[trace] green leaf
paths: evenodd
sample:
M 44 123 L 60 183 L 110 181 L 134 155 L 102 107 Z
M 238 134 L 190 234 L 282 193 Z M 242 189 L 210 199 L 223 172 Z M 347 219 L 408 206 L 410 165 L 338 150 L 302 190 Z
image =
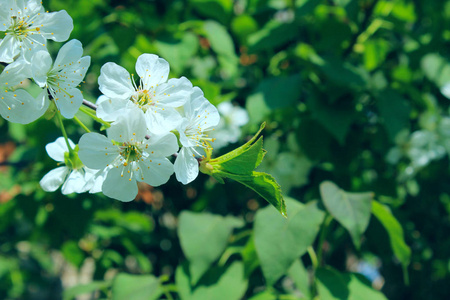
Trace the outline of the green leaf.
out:
M 241 254 L 244 265 L 245 273 L 245 277 L 248 278 L 255 269 L 260 265 L 258 257 L 256 251 L 254 241 L 254 235 L 252 234 L 248 240 L 244 248 L 242 249 Z
M 190 263 L 189 268 L 193 284 L 195 284 L 214 261 L 218 259 L 225 249 L 227 245 L 229 236 L 234 228 L 243 226 L 243 222 L 237 218 L 231 217 L 223 217 L 218 215 L 214 215 L 206 213 L 196 213 L 185 211 L 180 214 L 178 232 L 182 249 Z
M 193 6 L 195 10 L 196 10 L 202 15 L 218 20 L 223 23 L 227 23 L 228 19 L 231 14 L 233 6 L 232 2 L 225 0 L 191 0 L 189 4 Z
M 373 40 L 369 40 L 364 43 L 364 64 L 367 70 L 371 71 L 378 67 L 384 62 L 386 57 L 389 50 L 389 43 L 382 39 L 377 39 Z
M 214 21 L 205 21 L 203 27 L 212 49 L 217 53 L 219 63 L 222 67 L 228 74 L 228 76 L 233 76 L 236 74 L 239 61 L 236 55 L 233 41 L 226 28 L 218 23 Z
M 263 139 L 261 136 L 254 144 L 247 148 L 238 148 L 218 158 L 210 161 L 211 163 L 216 162 L 219 164 L 224 171 L 235 174 L 251 174 L 256 167 L 260 164 L 266 152 L 262 148 L 263 143 Z
M 271 112 L 272 111 L 268 106 L 264 100 L 264 96 L 260 93 L 256 93 L 249 96 L 246 100 L 246 109 L 248 112 L 250 120 L 249 123 L 252 124 L 257 124 L 263 121 Z
M 249 15 L 244 14 L 242 15 L 237 16 L 232 20 L 231 24 L 231 28 L 233 32 L 233 34 L 239 37 L 243 44 L 245 44 L 248 36 L 258 30 L 258 25 L 256 21 Z
M 352 300 L 357 300 L 361 299 L 370 300 L 386 300 L 387 298 L 380 292 L 373 289 L 367 279 L 360 274 L 352 273 L 341 273 L 330 267 L 325 268 L 319 268 L 316 270 L 316 274 L 318 293 L 321 300 L 339 300 L 343 299 Z
M 275 207 L 284 217 L 287 217 L 286 209 L 286 205 L 283 197 L 281 192 L 281 188 L 274 178 L 270 175 L 266 173 L 258 172 L 254 172 L 250 175 L 237 175 L 220 171 L 215 174 L 221 178 L 228 178 L 237 181 L 242 184 L 246 186 L 254 191 Z
M 63 300 L 69 300 L 76 299 L 78 295 L 79 296 L 85 294 L 91 294 L 96 291 L 108 288 L 111 284 L 111 281 L 94 281 L 87 284 L 77 285 L 63 291 Z
M 79 244 L 75 241 L 71 240 L 66 242 L 61 246 L 61 251 L 63 255 L 66 260 L 74 265 L 79 268 L 82 264 L 85 258 L 85 256 L 83 252 L 78 245 Z
M 242 298 L 247 288 L 247 281 L 244 277 L 244 268 L 242 263 L 237 261 L 225 269 L 223 268 L 215 268 L 207 273 L 208 276 L 205 276 L 205 280 L 200 281 L 198 286 L 196 286 L 194 290 L 189 284 L 190 280 L 186 268 L 179 266 L 176 272 L 176 282 L 179 292 L 180 298 L 184 300 L 211 299 L 218 300 L 238 300 Z
M 318 268 L 315 273 L 318 292 L 321 300 L 334 300 L 349 299 L 349 294 L 346 278 L 336 270 L 331 268 Z
M 393 90 L 383 90 L 377 98 L 377 105 L 384 122 L 384 124 L 391 141 L 395 141 L 396 135 L 405 128 L 409 128 L 409 119 L 411 108 L 408 102 L 395 91 Z
M 275 109 L 289 107 L 299 102 L 301 93 L 300 84 L 301 86 L 300 75 L 297 74 L 289 76 L 275 77 L 264 79 L 258 86 L 252 95 L 249 97 L 250 99 L 259 98 L 263 99 L 263 100 L 270 109 Z
M 114 279 L 112 286 L 112 300 L 148 300 L 159 299 L 163 292 L 159 280 L 155 276 L 151 275 L 135 275 L 120 273 Z
M 289 23 L 281 22 L 276 20 L 272 20 L 267 23 L 262 29 L 256 32 L 249 36 L 248 40 L 249 48 L 249 52 L 253 53 L 263 50 L 273 49 L 282 46 L 290 41 L 295 39 L 299 33 L 297 25 L 294 23 Z
M 411 257 L 411 250 L 405 242 L 403 230 L 400 224 L 387 207 L 383 205 L 376 201 L 372 201 L 372 213 L 380 222 L 387 231 L 392 249 L 395 256 L 401 263 L 405 270 L 408 265 L 409 265 Z
M 344 227 L 348 230 L 352 238 L 354 245 L 358 250 L 360 247 L 360 240 L 368 225 L 371 213 L 371 205 L 373 197 L 373 192 L 359 193 L 352 193 L 346 192 L 333 183 L 328 181 L 320 183 L 320 193 L 325 206 L 331 215 Z
M 318 208 L 317 202 L 312 202 L 304 205 L 294 200 L 289 200 L 288 207 L 289 219 L 280 218 L 274 210 L 269 207 L 262 209 L 257 212 L 255 217 L 254 234 L 256 251 L 258 255 L 264 276 L 268 285 L 272 285 L 284 274 L 286 274 L 293 263 L 296 259 L 306 252 L 307 249 L 314 241 L 324 217 L 324 212 Z
M 197 52 L 199 46 L 199 42 L 197 36 L 192 33 L 188 32 L 184 33 L 181 39 L 167 38 L 160 39 L 155 42 L 159 52 L 161 56 L 170 62 L 170 66 L 173 71 L 178 74 L 182 73 L 184 69 Z
M 310 286 L 310 280 L 309 278 L 310 276 L 308 272 L 300 259 L 297 259 L 292 265 L 288 272 L 289 277 L 293 280 L 296 286 L 304 296 L 299 299 L 311 299 Z
M 330 104 L 323 100 L 318 98 L 310 97 L 307 100 L 307 104 L 313 113 L 314 118 L 318 120 L 323 126 L 325 128 L 334 136 L 341 145 L 345 145 L 345 139 L 352 123 L 353 123 L 357 115 L 355 111 L 350 102 L 345 104 L 339 103 Z

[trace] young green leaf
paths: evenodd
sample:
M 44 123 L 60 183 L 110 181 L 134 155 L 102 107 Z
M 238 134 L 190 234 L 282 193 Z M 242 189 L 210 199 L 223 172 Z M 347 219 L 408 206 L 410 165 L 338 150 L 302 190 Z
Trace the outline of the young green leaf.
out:
M 328 181 L 320 183 L 320 191 L 323 202 L 330 214 L 344 227 L 348 230 L 352 238 L 354 245 L 358 250 L 360 247 L 360 240 L 368 225 L 371 213 L 371 202 L 373 198 L 373 192 L 359 193 L 352 193 L 346 192 L 333 183 Z
M 259 210 L 256 215 L 255 220 L 254 234 L 256 251 L 258 255 L 264 276 L 268 285 L 273 285 L 282 275 L 287 273 L 293 262 L 299 257 L 306 252 L 307 248 L 314 242 L 325 214 L 322 210 L 318 209 L 317 202 L 312 202 L 304 205 L 294 200 L 290 200 L 288 205 L 289 219 L 280 218 L 274 210 L 269 207 Z
M 383 205 L 376 201 L 372 201 L 372 213 L 380 222 L 387 231 L 392 249 L 395 256 L 401 263 L 403 267 L 405 274 L 403 275 L 407 276 L 406 269 L 410 262 L 411 256 L 411 250 L 405 242 L 404 237 L 403 230 L 400 224 L 397 220 L 392 214 L 387 207 Z
M 159 280 L 155 276 L 151 275 L 134 275 L 122 273 L 117 275 L 114 279 L 112 286 L 112 300 L 141 300 L 145 299 L 148 300 L 159 299 L 163 292 Z
M 380 292 L 373 289 L 367 279 L 360 274 L 352 273 L 342 273 L 330 267 L 325 268 L 320 268 L 316 270 L 316 274 L 318 293 L 321 300 L 337 300 L 344 299 L 355 300 L 359 299 L 372 300 L 386 300 L 387 298 Z
M 215 260 L 219 258 L 227 245 L 229 236 L 234 228 L 243 226 L 243 222 L 233 217 L 225 217 L 204 213 L 196 213 L 185 211 L 180 214 L 178 232 L 182 249 L 184 253 L 189 261 L 189 269 L 191 276 L 192 283 L 195 284 Z

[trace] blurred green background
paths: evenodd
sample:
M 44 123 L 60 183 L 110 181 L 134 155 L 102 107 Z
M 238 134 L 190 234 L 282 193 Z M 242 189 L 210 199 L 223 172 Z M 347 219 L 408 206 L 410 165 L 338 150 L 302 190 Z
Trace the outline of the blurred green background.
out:
M 244 143 L 265 120 L 264 147 L 268 152 L 260 169 L 273 175 L 281 185 L 284 195 L 304 204 L 320 198 L 319 183 L 329 179 L 348 192 L 372 191 L 378 201 L 388 206 L 403 228 L 405 240 L 412 252 L 408 267 L 409 285 L 405 285 L 401 262 L 393 255 L 387 231 L 372 217 L 359 250 L 354 247 L 349 234 L 336 222 L 331 223 L 322 248 L 325 263 L 338 271 L 360 271 L 389 299 L 448 299 L 450 292 L 450 186 L 449 170 L 450 136 L 449 100 L 440 91 L 450 79 L 450 1 L 362 0 L 136 0 L 118 1 L 96 0 L 47 0 L 42 3 L 48 11 L 66 10 L 75 21 L 71 38 L 82 41 L 85 55 L 91 55 L 92 63 L 82 88 L 86 99 L 94 102 L 99 95 L 97 80 L 103 63 L 115 62 L 133 73 L 137 57 L 143 53 L 154 53 L 166 59 L 171 65 L 171 77 L 185 76 L 202 89 L 213 104 L 229 101 L 248 110 L 250 120 L 242 129 L 240 143 L 218 150 L 217 155 Z M 136 285 L 150 288 L 164 282 L 162 299 L 302 299 L 302 281 L 289 271 L 273 284 L 266 284 L 254 247 L 255 216 L 267 203 L 249 189 L 230 181 L 223 185 L 202 174 L 191 184 L 183 187 L 173 176 L 167 184 L 157 188 L 142 185 L 136 202 L 123 203 L 98 195 L 85 194 L 64 196 L 59 192 L 46 193 L 41 190 L 38 181 L 57 165 L 46 155 L 44 146 L 61 135 L 56 121 L 43 118 L 27 126 L 0 121 L 0 299 L 108 299 L 139 299 L 112 295 L 110 290 Z M 201 283 L 208 292 L 188 296 L 182 289 L 182 277 L 175 278 L 177 267 L 180 274 L 190 258 L 179 238 L 196 240 L 196 221 L 206 220 L 210 215 L 235 216 L 221 225 L 225 242 L 206 277 L 214 283 Z M 71 121 L 65 121 L 70 138 L 76 143 L 84 131 Z M 216 247 L 206 236 L 196 247 L 212 249 Z M 300 261 L 306 270 L 311 270 L 311 259 L 305 254 Z M 49 43 L 50 51 L 55 55 L 62 43 Z M 216 274 L 228 274 L 220 284 L 212 280 Z M 85 122 L 99 131 L 100 126 L 79 115 Z M 123 273 L 145 275 L 140 277 L 116 276 Z M 178 217 L 184 211 L 184 222 Z M 369 265 L 367 273 L 360 268 Z M 154 299 L 145 294 L 142 299 Z

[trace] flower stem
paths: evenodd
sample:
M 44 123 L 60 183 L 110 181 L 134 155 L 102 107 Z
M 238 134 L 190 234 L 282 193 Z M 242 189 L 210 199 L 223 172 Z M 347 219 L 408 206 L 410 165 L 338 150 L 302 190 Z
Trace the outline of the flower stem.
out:
M 92 118 L 96 121 L 104 125 L 108 128 L 111 126 L 109 123 L 99 118 L 94 114 L 93 109 L 87 107 L 81 106 L 80 108 L 80 112 L 81 111 Z
M 97 108 L 98 106 L 91 102 L 87 100 L 83 99 L 83 100 L 82 104 L 92 109 L 93 110 L 97 110 Z
M 82 122 L 78 117 L 74 116 L 73 119 L 77 124 L 78 122 L 78 126 L 79 124 L 81 128 L 82 127 L 85 131 L 89 133 L 90 132 L 91 132 L 83 122 L 82 124 Z
M 73 151 L 68 140 L 68 137 L 66 132 L 65 129 L 62 118 L 61 114 L 58 110 L 57 115 L 56 113 L 60 126 L 61 130 L 67 146 L 70 154 L 71 153 L 73 152 Z

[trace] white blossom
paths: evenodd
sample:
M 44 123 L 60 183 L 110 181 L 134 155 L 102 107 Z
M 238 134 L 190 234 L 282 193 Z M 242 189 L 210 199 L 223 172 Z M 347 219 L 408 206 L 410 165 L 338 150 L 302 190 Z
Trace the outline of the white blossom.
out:
M 108 98 L 100 103 L 96 115 L 106 121 L 114 121 L 118 115 L 122 114 L 121 110 L 132 108 L 138 108 L 143 111 L 148 128 L 153 132 L 158 133 L 162 133 L 167 132 L 175 128 L 181 121 L 181 117 L 175 108 L 183 105 L 187 100 L 192 90 L 192 85 L 189 80 L 184 77 L 177 79 L 172 79 L 168 80 L 169 70 L 169 65 L 167 61 L 152 54 L 143 54 L 137 58 L 136 67 L 136 71 L 139 77 L 139 87 L 134 83 L 134 76 L 129 74 L 124 68 L 114 63 L 107 63 L 101 69 L 101 74 L 98 80 L 101 92 Z
M 82 165 L 79 161 L 74 161 L 78 158 L 74 157 L 70 161 L 69 153 L 69 149 L 63 137 L 59 137 L 55 142 L 47 144 L 45 148 L 49 156 L 56 161 L 60 163 L 64 163 L 67 165 L 56 168 L 50 171 L 41 179 L 40 184 L 44 191 L 51 192 L 56 191 L 62 184 L 62 188 L 61 190 L 63 194 L 80 193 L 87 191 L 85 185 L 88 179 L 93 175 L 94 171 Z M 69 139 L 68 141 L 71 148 L 75 150 L 75 144 Z
M 133 109 L 127 111 L 115 121 L 107 131 L 107 137 L 97 133 L 87 133 L 82 136 L 79 143 L 79 157 L 84 164 L 92 169 L 101 170 L 107 174 L 102 186 L 102 192 L 107 196 L 122 201 L 131 201 L 136 197 L 138 190 L 136 181 L 143 181 L 152 186 L 158 186 L 167 182 L 173 172 L 173 165 L 166 157 L 175 153 L 178 149 L 177 139 L 174 134 L 168 133 L 161 135 L 153 135 L 146 139 L 148 132 L 142 110 Z
M 72 19 L 65 10 L 50 13 L 45 12 L 40 0 L 23 0 L 19 1 L 13 0 L 2 0 L 0 7 L 0 31 L 5 32 L 4 36 L 0 41 L 0 62 L 12 63 L 18 56 L 22 54 L 25 60 L 29 62 L 33 54 L 40 50 L 46 50 L 46 40 L 49 39 L 59 42 L 67 40 L 73 28 L 73 23 Z
M 20 59 L 7 66 L 0 75 L 0 113 L 3 118 L 11 122 L 27 124 L 37 119 L 44 114 L 48 107 L 49 103 L 45 101 L 45 94 L 41 93 L 36 99 L 30 95 L 27 91 L 18 87 L 24 80 L 31 76 L 30 65 L 22 59 Z
M 197 87 L 194 88 L 189 101 L 181 109 L 184 116 L 183 122 L 177 127 L 180 137 L 180 142 L 183 146 L 178 153 L 174 166 L 177 180 L 185 184 L 192 182 L 198 175 L 199 171 L 198 162 L 195 155 L 201 156 L 196 149 L 206 148 L 210 147 L 209 142 L 215 141 L 204 132 L 211 129 L 219 123 L 220 117 L 216 108 L 204 97 L 203 92 Z
M 220 122 L 217 126 L 214 131 L 208 133 L 210 136 L 216 139 L 214 146 L 215 149 L 221 148 L 231 143 L 236 143 L 241 136 L 241 127 L 247 124 L 249 120 L 248 112 L 243 108 L 234 105 L 230 102 L 221 102 L 217 107 L 221 117 Z
M 81 83 L 85 76 L 90 63 L 90 57 L 86 56 L 82 57 L 83 50 L 81 42 L 77 40 L 71 40 L 62 46 L 53 65 L 50 55 L 47 51 L 38 51 L 33 57 L 31 62 L 33 78 L 39 86 L 48 89 L 58 109 L 65 118 L 72 118 L 79 109 L 83 100 L 82 92 L 76 87 Z M 48 95 L 46 92 L 46 98 L 48 102 Z

